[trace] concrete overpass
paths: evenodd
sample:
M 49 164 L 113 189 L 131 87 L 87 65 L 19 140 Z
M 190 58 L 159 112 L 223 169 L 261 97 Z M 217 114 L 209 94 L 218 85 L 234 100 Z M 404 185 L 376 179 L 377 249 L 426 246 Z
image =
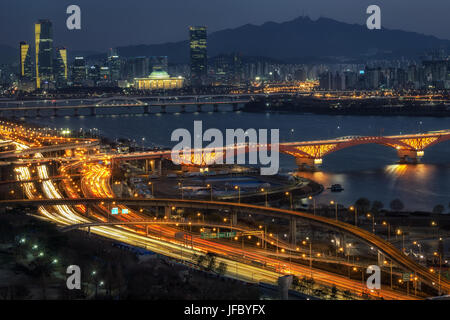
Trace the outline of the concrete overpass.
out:
M 163 199 L 131 199 L 109 198 L 83 198 L 79 199 L 50 199 L 28 200 L 8 200 L 0 201 L 0 206 L 31 205 L 36 206 L 67 205 L 72 205 L 83 204 L 87 206 L 103 203 L 114 204 L 119 203 L 124 205 L 142 207 L 164 207 L 166 213 L 170 213 L 171 207 L 210 210 L 227 210 L 235 214 L 240 213 L 248 213 L 266 216 L 274 218 L 285 219 L 289 221 L 291 238 L 292 243 L 296 243 L 295 237 L 297 220 L 301 219 L 337 232 L 347 234 L 358 239 L 369 246 L 373 246 L 390 259 L 397 264 L 407 270 L 413 272 L 422 279 L 435 286 L 440 282 L 442 291 L 450 292 L 450 282 L 429 271 L 428 269 L 412 260 L 390 243 L 370 232 L 340 221 L 314 215 L 304 212 L 239 203 L 195 200 Z
M 228 100 L 223 99 L 217 100 L 190 100 L 184 101 L 164 99 L 145 102 L 140 99 L 132 99 L 128 98 L 114 99 L 110 98 L 97 101 L 89 104 L 67 105 L 52 105 L 24 106 L 20 105 L 0 107 L 0 116 L 3 116 L 7 113 L 13 113 L 22 112 L 22 116 L 58 116 L 58 112 L 68 110 L 72 111 L 72 116 L 78 116 L 82 110 L 88 110 L 83 115 L 95 116 L 98 110 L 109 110 L 110 114 L 117 114 L 111 109 L 123 107 L 127 108 L 135 113 L 149 114 L 153 109 L 158 108 L 160 113 L 166 113 L 168 107 L 178 107 L 178 112 L 186 112 L 186 107 L 192 106 L 196 106 L 195 112 L 202 112 L 202 107 L 208 105 L 213 106 L 213 112 L 219 111 L 219 106 L 224 105 L 231 105 L 233 111 L 237 111 L 240 105 L 243 105 L 249 102 L 251 98 L 230 99 Z M 45 113 L 42 111 L 50 111 Z

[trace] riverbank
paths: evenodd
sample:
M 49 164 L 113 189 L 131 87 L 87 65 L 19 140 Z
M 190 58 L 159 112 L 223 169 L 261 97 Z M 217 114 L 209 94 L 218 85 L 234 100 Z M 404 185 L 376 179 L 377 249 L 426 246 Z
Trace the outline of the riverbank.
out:
M 408 101 L 404 101 L 400 99 L 319 99 L 311 97 L 295 97 L 291 98 L 271 97 L 257 99 L 246 104 L 241 111 L 256 113 L 281 113 L 290 114 L 294 113 L 301 114 L 336 115 L 378 116 L 405 116 L 450 117 L 450 102 L 436 102 L 420 103 Z

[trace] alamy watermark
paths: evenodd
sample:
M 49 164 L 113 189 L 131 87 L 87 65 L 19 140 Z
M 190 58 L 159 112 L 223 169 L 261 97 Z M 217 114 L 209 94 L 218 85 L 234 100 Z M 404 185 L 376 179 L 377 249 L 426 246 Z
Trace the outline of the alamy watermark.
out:
M 81 28 L 81 10 L 79 6 L 77 5 L 71 5 L 67 7 L 66 12 L 66 13 L 70 15 L 67 19 L 66 21 L 66 25 L 69 30 L 80 30 Z
M 367 27 L 370 31 L 375 29 L 377 30 L 381 29 L 381 10 L 379 6 L 375 5 L 371 5 L 367 8 L 366 13 L 370 15 L 366 22 Z
M 242 164 L 259 165 L 261 175 L 274 175 L 278 173 L 279 169 L 279 129 L 270 129 L 270 143 L 268 138 L 269 133 L 269 129 L 261 129 L 257 130 L 252 128 L 246 130 L 240 129 L 225 129 L 225 145 L 224 142 L 224 136 L 221 130 L 215 128 L 211 128 L 203 132 L 203 126 L 202 121 L 194 121 L 194 126 L 193 137 L 189 130 L 184 128 L 180 128 L 173 131 L 171 137 L 171 141 L 179 141 L 172 149 L 171 155 L 173 163 L 179 165 L 186 164 L 201 165 L 224 164 L 224 159 L 226 164 Z M 203 147 L 203 142 L 211 142 L 207 145 Z M 248 162 L 246 162 L 246 154 L 248 154 Z M 235 155 L 237 159 L 235 162 Z
M 66 285 L 69 290 L 73 290 L 75 289 L 80 290 L 81 288 L 81 270 L 79 266 L 75 265 L 69 265 L 71 266 L 67 267 L 66 272 L 69 276 L 68 276 L 66 281 Z

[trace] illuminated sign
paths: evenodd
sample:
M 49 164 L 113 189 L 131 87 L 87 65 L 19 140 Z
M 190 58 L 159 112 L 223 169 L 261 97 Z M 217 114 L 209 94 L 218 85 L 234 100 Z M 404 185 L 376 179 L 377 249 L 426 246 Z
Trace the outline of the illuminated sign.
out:
M 201 234 L 201 239 L 207 239 L 224 238 L 231 238 L 236 236 L 236 232 L 231 232 L 213 233 L 208 233 L 204 232 L 202 233 Z
M 122 214 L 128 214 L 129 213 L 128 209 L 122 209 Z
M 112 208 L 111 210 L 111 214 L 116 215 L 119 213 L 118 208 L 114 207 L 116 208 Z

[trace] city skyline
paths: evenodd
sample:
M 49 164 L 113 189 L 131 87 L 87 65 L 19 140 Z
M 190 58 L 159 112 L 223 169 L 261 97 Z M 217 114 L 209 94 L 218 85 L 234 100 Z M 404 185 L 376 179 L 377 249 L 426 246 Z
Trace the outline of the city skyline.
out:
M 187 315 L 259 316 L 272 300 L 450 300 L 450 61 L 450 28 L 446 27 L 450 5 L 442 0 L 379 1 L 333 0 L 236 0 L 98 1 L 16 0 L 7 10 L 0 3 L 0 42 L 14 40 L 11 47 L 0 44 L 0 300 L 159 300 L 153 309 Z M 163 307 L 166 300 L 180 300 L 180 306 Z M 228 300 L 228 307 L 214 306 L 214 301 Z M 270 309 L 269 318 L 281 312 Z

